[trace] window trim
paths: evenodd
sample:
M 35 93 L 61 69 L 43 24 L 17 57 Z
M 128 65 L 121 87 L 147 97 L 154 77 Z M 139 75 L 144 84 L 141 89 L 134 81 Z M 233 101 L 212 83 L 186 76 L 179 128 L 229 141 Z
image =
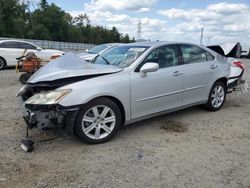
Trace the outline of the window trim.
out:
M 206 55 L 207 61 L 214 61 L 215 59 L 215 58 L 212 54 L 207 51 L 206 50 Z M 207 54 L 209 54 L 213 59 L 212 60 L 208 60 L 208 58 Z

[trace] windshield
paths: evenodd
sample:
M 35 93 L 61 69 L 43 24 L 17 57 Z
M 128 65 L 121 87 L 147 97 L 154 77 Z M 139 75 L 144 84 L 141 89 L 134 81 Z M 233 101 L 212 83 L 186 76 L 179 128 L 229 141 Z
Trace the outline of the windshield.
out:
M 90 49 L 88 52 L 89 53 L 97 54 L 104 50 L 105 49 L 111 46 L 112 45 L 105 44 L 101 44 L 103 45 L 99 45 L 95 47 Z
M 141 54 L 145 52 L 148 47 L 144 46 L 119 46 L 108 50 L 95 58 L 92 62 L 92 63 L 97 64 L 108 64 L 120 67 L 121 68 L 127 67 L 131 65 Z

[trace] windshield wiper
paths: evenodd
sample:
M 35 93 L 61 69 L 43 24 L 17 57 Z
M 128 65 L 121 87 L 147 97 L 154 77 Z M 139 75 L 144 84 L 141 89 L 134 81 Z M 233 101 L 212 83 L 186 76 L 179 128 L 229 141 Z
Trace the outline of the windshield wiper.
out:
M 112 65 L 111 64 L 107 59 L 102 56 L 100 56 L 108 65 Z

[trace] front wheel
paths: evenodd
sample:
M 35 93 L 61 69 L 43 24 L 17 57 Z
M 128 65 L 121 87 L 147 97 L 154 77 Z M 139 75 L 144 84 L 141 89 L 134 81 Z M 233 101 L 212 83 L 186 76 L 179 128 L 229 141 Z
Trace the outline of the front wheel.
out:
M 223 105 L 225 101 L 226 97 L 226 87 L 224 83 L 220 81 L 217 81 L 212 87 L 209 96 L 209 98 L 206 105 L 207 109 L 211 111 L 218 111 Z
M 83 141 L 89 143 L 95 143 L 95 144 L 104 142 L 112 138 L 116 133 L 121 125 L 121 113 L 118 106 L 117 106 L 115 102 L 114 102 L 108 98 L 98 98 L 86 104 L 80 111 L 77 117 L 74 129 L 77 136 Z

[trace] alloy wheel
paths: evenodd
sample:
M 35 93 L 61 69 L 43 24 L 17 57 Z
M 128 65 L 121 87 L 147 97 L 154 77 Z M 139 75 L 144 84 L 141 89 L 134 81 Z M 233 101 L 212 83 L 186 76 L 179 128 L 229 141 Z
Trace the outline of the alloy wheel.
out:
M 98 105 L 89 109 L 84 115 L 82 119 L 82 129 L 86 136 L 90 137 L 89 138 L 97 140 L 102 139 L 108 136 L 113 130 L 115 126 L 116 122 L 116 117 L 114 111 L 109 107 L 105 105 Z
M 219 107 L 223 104 L 225 97 L 225 92 L 224 88 L 220 85 L 218 85 L 213 89 L 211 97 L 212 98 L 211 103 L 214 108 L 218 108 Z

